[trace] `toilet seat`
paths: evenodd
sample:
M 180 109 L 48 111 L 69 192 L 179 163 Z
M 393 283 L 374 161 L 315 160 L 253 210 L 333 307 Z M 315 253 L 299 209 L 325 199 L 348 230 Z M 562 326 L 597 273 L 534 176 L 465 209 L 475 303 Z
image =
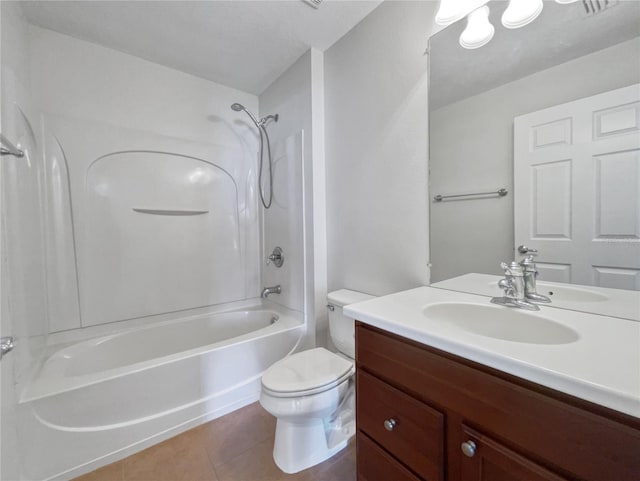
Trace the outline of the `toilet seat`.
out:
M 275 363 L 262 375 L 262 386 L 265 393 L 275 397 L 300 397 L 320 393 L 331 389 L 348 379 L 354 373 L 354 363 L 342 357 L 323 348 L 315 348 L 292 355 Z

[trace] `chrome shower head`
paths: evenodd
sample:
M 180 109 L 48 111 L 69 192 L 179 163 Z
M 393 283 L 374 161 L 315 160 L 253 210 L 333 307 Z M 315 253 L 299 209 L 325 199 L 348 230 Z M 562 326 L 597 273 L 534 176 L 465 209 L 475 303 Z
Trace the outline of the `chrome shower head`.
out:
M 259 127 L 260 129 L 260 125 L 258 121 L 254 115 L 245 107 L 241 104 L 237 103 L 233 103 L 231 106 L 231 110 L 239 112 L 240 111 L 244 111 L 251 119 L 258 129 Z

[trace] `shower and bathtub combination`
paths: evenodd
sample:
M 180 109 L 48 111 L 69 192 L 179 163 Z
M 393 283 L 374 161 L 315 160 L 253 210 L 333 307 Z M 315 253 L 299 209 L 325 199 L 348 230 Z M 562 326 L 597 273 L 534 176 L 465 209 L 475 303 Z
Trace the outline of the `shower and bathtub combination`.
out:
M 28 90 L 3 91 L 2 134 L 24 152 L 24 157 L 2 156 L 2 195 L 7 285 L 15 319 L 35 319 L 15 326 L 16 347 L 10 354 L 17 380 L 15 408 L 21 479 L 66 481 L 260 399 L 261 375 L 274 363 L 314 343 L 306 322 L 303 219 L 303 130 L 277 131 L 278 114 L 253 115 L 259 108 L 259 97 L 201 80 L 124 54 L 32 26 L 33 88 L 39 95 L 28 96 Z M 170 95 L 149 89 L 155 82 L 175 91 Z M 42 255 L 42 279 L 34 283 L 38 256 Z M 268 258 L 277 245 L 280 263 Z M 261 298 L 260 292 L 273 285 L 269 297 Z M 60 66 L 46 61 L 56 57 Z
M 51 293 L 60 295 L 51 300 L 50 324 L 52 332 L 19 383 L 18 421 L 22 437 L 21 456 L 27 461 L 23 467 L 25 479 L 67 479 L 130 454 L 208 420 L 218 417 L 259 399 L 261 375 L 270 365 L 296 351 L 305 338 L 304 313 L 260 296 L 264 270 L 278 267 L 261 263 L 258 195 L 266 210 L 274 200 L 271 147 L 265 124 L 279 117 L 271 114 L 258 121 L 248 109 L 234 102 L 231 112 L 246 111 L 259 132 L 245 130 L 246 148 L 205 149 L 121 127 L 95 125 L 90 128 L 74 120 L 45 115 L 43 138 L 32 137 L 22 142 L 30 162 L 43 164 L 44 250 L 53 253 L 49 272 Z M 265 150 L 268 175 L 263 186 L 262 173 Z M 300 162 L 301 158 L 280 156 L 280 162 Z M 30 131 L 28 117 L 22 117 L 24 131 Z M 39 145 L 47 146 L 37 160 Z

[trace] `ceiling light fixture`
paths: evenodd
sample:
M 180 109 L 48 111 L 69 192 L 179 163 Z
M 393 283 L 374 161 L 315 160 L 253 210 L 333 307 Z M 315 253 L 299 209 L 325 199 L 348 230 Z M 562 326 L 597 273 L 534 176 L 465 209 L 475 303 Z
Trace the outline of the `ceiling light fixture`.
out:
M 490 11 L 488 6 L 483 6 L 470 13 L 467 17 L 467 26 L 460 36 L 459 41 L 461 46 L 467 49 L 474 49 L 482 47 L 486 44 L 493 38 L 495 31 L 494 27 L 488 19 Z
M 510 0 L 509 4 L 502 16 L 502 23 L 504 27 L 511 29 L 520 28 L 530 23 L 539 16 L 543 9 L 543 0 Z
M 491 0 L 440 0 L 440 5 L 435 17 L 435 21 L 437 25 L 447 26 L 463 18 L 473 11 L 488 3 Z
M 461 35 L 459 41 L 464 48 L 471 49 L 478 48 L 488 43 L 495 33 L 495 29 L 489 20 L 489 9 L 487 5 L 492 0 L 440 0 L 440 4 L 434 20 L 438 25 L 447 26 L 467 16 L 467 26 Z M 543 10 L 544 5 L 543 0 L 510 0 L 507 8 L 501 18 L 503 26 L 509 29 L 521 28 L 535 20 Z M 571 4 L 580 0 L 554 0 L 559 4 Z M 588 0 L 598 3 L 602 1 L 608 4 L 614 0 Z
M 451 24 L 464 17 L 465 13 L 461 2 L 454 0 L 441 0 L 440 5 L 435 17 L 436 24 L 446 26 Z

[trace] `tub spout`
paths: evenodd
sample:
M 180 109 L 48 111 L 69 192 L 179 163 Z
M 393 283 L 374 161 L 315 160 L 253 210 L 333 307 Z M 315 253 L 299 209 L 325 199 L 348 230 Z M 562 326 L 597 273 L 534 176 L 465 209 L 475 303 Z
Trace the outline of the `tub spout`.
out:
M 281 288 L 280 284 L 272 287 L 266 287 L 262 290 L 261 295 L 262 298 L 266 298 L 271 294 L 280 294 L 281 292 Z

